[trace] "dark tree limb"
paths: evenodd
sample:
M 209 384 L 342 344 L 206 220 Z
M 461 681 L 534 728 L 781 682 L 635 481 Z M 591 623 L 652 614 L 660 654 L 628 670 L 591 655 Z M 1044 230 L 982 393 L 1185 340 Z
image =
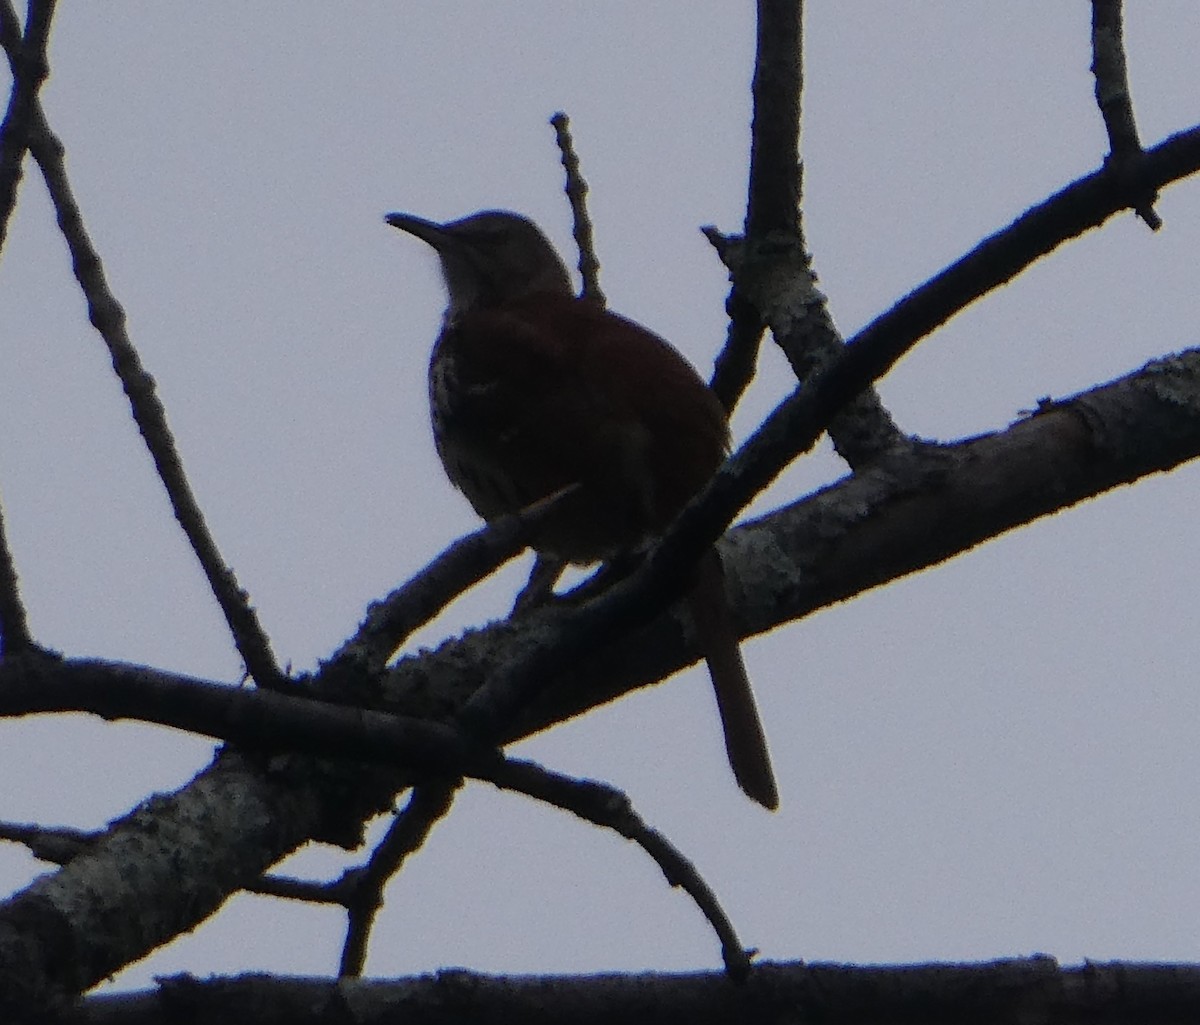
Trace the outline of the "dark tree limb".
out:
M 101 260 L 89 237 L 66 172 L 63 145 L 52 132 L 39 105 L 33 106 L 29 149 L 40 168 L 71 256 L 73 271 L 87 302 L 89 319 L 108 348 L 112 363 L 130 404 L 132 414 L 166 490 L 175 516 L 199 561 L 248 672 L 261 686 L 282 687 L 286 681 L 274 658 L 269 641 L 246 592 L 242 590 L 231 568 L 224 562 L 189 483 L 162 404 L 156 393 L 154 380 L 145 369 L 127 331 L 124 310 L 109 287 Z
M 0 5 L 0 44 L 6 53 L 13 78 L 8 108 L 0 125 L 0 247 L 2 251 L 13 211 L 41 86 L 48 74 L 47 47 L 54 6 L 53 0 L 31 0 L 23 33 L 10 0 L 1 0 Z M 19 580 L 0 509 L 0 658 L 31 650 L 34 645 L 19 587 Z
M 0 127 L 0 249 L 5 241 L 22 173 L 22 165 L 37 118 L 39 91 L 48 74 L 47 48 L 51 23 L 55 5 L 54 0 L 31 0 L 28 7 L 25 29 L 23 33 L 11 0 L 1 0 L 0 5 L 0 45 L 5 51 L 13 78 L 8 107 Z
M 383 907 L 383 892 L 388 882 L 401 868 L 408 857 L 423 845 L 435 825 L 449 813 L 462 780 L 458 778 L 445 781 L 430 781 L 414 787 L 405 808 L 397 813 L 392 824 L 366 864 L 344 875 L 335 886 L 347 911 L 347 929 L 338 973 L 341 978 L 360 977 L 365 963 L 370 935 L 378 912 Z
M 524 550 L 528 537 L 561 500 L 575 490 L 573 486 L 538 501 L 517 513 L 501 517 L 453 543 L 410 579 L 382 599 L 368 606 L 366 617 L 355 634 L 343 644 L 325 665 L 326 672 L 351 671 L 373 676 L 382 671 L 391 656 L 413 632 L 427 623 L 464 592 Z
M 1200 1020 L 1200 968 L 1189 965 L 1114 962 L 1062 967 L 1051 957 L 985 963 L 855 967 L 836 964 L 771 963 L 757 965 L 741 986 L 716 973 L 556 976 L 492 976 L 460 969 L 387 982 L 253 976 L 198 980 L 187 976 L 161 980 L 156 990 L 89 997 L 69 1020 L 70 1025 L 154 1025 L 166 1021 L 186 1021 L 193 1025 L 227 1025 L 231 1021 L 252 1021 L 259 1025 L 319 1025 L 348 1021 L 371 1025 L 402 1020 L 408 1025 L 442 1025 L 449 1022 L 520 1022 L 524 1025 L 611 1025 L 614 1021 L 642 1025 L 725 1025 L 730 1022 L 820 1022 L 826 1025 L 861 1025 L 865 1022 L 936 1023 L 943 1025 L 1071 1025 L 1082 1022 L 1103 1022 L 1107 1025 L 1173 1025 Z

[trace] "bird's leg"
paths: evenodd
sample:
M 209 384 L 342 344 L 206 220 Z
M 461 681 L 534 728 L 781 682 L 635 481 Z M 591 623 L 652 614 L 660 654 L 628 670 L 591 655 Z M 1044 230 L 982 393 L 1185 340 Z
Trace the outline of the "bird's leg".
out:
M 538 553 L 527 582 L 517 596 L 512 611 L 514 615 L 529 611 L 546 603 L 555 598 L 554 587 L 567 565 L 566 561 L 556 556 L 546 555 Z

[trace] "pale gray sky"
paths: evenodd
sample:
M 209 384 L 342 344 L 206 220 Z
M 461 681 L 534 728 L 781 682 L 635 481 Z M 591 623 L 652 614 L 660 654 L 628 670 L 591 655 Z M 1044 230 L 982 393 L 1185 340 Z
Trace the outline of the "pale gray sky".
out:
M 381 222 L 392 208 L 444 219 L 492 205 L 534 216 L 574 260 L 549 114 L 568 111 L 590 184 L 605 286 L 613 307 L 671 338 L 705 374 L 724 336 L 725 275 L 696 226 L 738 230 L 744 205 L 753 27 L 749 5 L 694 1 L 588 3 L 158 4 L 63 4 L 57 17 L 44 103 L 135 343 L 157 381 L 202 507 L 284 660 L 308 668 L 354 628 L 363 609 L 476 522 L 443 478 L 428 435 L 424 372 L 443 302 L 432 254 Z M 872 962 L 1050 953 L 1060 957 L 1200 959 L 1200 841 L 1196 606 L 1200 564 L 1191 530 L 1200 477 L 1192 466 L 1097 500 L 746 646 L 773 749 L 784 807 L 773 816 L 746 802 L 728 774 L 704 675 L 695 671 L 522 745 L 522 754 L 626 787 L 640 810 L 697 861 L 748 942 L 768 956 Z M 825 3 L 809 3 L 805 100 L 806 224 L 822 286 L 846 334 L 1029 205 L 1099 164 L 1107 143 L 1091 92 L 1088 3 Z M 28 175 L 0 270 L 0 491 L 35 635 L 69 654 L 125 659 L 235 682 L 240 667 L 194 561 L 173 521 L 75 285 L 39 179 Z M 718 946 L 698 914 L 634 848 L 562 815 L 474 786 L 390 891 L 367 968 L 397 975 L 447 965 L 522 972 L 716 967 Z M 1200 181 L 1167 191 L 1157 236 L 1130 215 L 1056 254 L 928 339 L 880 387 L 903 428 L 943 440 L 1002 427 L 1045 395 L 1064 396 L 1195 342 Z M 212 745 L 162 730 L 49 718 L 0 724 L 1 818 L 95 827 L 206 763 Z M 343 921 L 332 911 L 243 896 L 219 917 L 118 978 L 128 986 L 174 970 L 335 972 Z M 1188 0 L 1130 5 L 1126 47 L 1145 142 L 1200 121 L 1200 6 Z M 512 569 L 459 603 L 419 640 L 426 645 L 505 610 L 522 573 Z M 793 382 L 770 351 L 735 426 L 743 437 Z M 825 452 L 796 467 L 758 509 L 835 479 L 843 469 Z M 41 870 L 16 848 L 0 848 L 0 881 L 11 890 Z M 331 874 L 340 860 L 322 851 L 297 858 L 294 870 Z

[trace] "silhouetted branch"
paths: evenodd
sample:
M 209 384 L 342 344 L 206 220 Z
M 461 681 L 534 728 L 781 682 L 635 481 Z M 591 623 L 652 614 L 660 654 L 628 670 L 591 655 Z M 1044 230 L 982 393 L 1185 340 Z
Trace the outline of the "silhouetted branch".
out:
M 0 127 L 0 249 L 4 243 L 16 198 L 24 155 L 30 144 L 30 137 L 36 118 L 38 91 L 49 73 L 46 51 L 55 0 L 30 0 L 24 34 L 10 0 L 1 0 L 0 5 L 0 45 L 5 51 L 13 78 L 8 107 Z
M 613 787 L 593 780 L 579 780 L 555 773 L 533 763 L 509 758 L 490 781 L 496 786 L 516 791 L 568 811 L 594 824 L 614 831 L 637 844 L 656 862 L 671 886 L 683 888 L 710 923 L 721 944 L 723 961 L 730 976 L 741 981 L 750 970 L 750 955 L 742 946 L 732 925 L 713 892 L 690 861 L 660 832 L 648 826 L 635 811 L 627 795 Z
M 252 750 L 290 752 L 399 766 L 423 772 L 485 774 L 500 755 L 481 748 L 456 730 L 431 720 L 399 716 L 277 692 L 229 686 L 139 666 L 93 660 L 37 659 L 7 660 L 0 667 L 0 718 L 47 712 L 83 711 L 111 720 L 130 719 L 162 725 L 227 741 Z
M 72 258 L 73 270 L 86 299 L 89 319 L 107 345 L 115 371 L 130 402 L 131 412 L 166 489 L 173 511 L 200 563 L 249 674 L 262 686 L 279 687 L 285 681 L 271 651 L 270 643 L 245 592 L 240 587 L 232 570 L 225 564 L 190 487 L 163 406 L 156 393 L 154 380 L 144 367 L 127 333 L 124 310 L 109 288 L 100 257 L 91 242 L 65 171 L 62 143 L 54 136 L 39 107 L 34 109 L 30 150 L 40 167 Z
M 450 810 L 463 780 L 456 778 L 448 781 L 431 781 L 420 784 L 412 790 L 407 804 L 396 816 L 391 826 L 366 865 L 345 874 L 336 886 L 348 913 L 347 932 L 343 947 L 338 977 L 347 978 L 360 976 L 365 962 L 370 934 L 378 911 L 383 905 L 383 892 L 388 882 L 400 869 L 408 857 L 423 845 L 432 829 Z
M 27 651 L 35 644 L 30 632 L 25 608 L 20 596 L 19 584 L 12 553 L 8 543 L 4 523 L 2 506 L 0 506 L 0 659 Z
M 572 211 L 574 236 L 579 252 L 579 269 L 582 280 L 581 297 L 592 301 L 604 307 L 607 301 L 599 281 L 600 264 L 595 249 L 592 224 L 586 209 L 587 183 L 582 174 L 577 154 L 574 149 L 567 115 L 560 111 L 549 120 L 554 129 L 566 177 L 565 190 Z
M 39 90 L 48 73 L 46 50 L 54 7 L 54 0 L 34 0 L 29 5 L 24 35 L 10 0 L 1 0 L 0 5 L 0 44 L 6 53 L 13 78 L 9 104 L 0 127 L 0 251 L 7 237 L 7 229 L 14 208 Z M 20 596 L 18 577 L 0 509 L 0 657 L 11 656 L 29 650 L 33 645 L 25 608 Z
M 1114 962 L 1062 967 L 1051 957 L 1035 957 L 983 963 L 855 966 L 838 964 L 772 962 L 755 966 L 743 984 L 733 987 L 721 973 L 709 972 L 537 976 L 489 975 L 461 969 L 402 979 L 365 981 L 261 976 L 160 979 L 157 989 L 86 997 L 69 1025 L 153 1025 L 184 1019 L 192 1025 L 227 1025 L 231 1021 L 273 1025 L 321 1025 L 344 1018 L 350 1007 L 356 1022 L 404 1021 L 406 1025 L 443 1025 L 446 1021 L 520 1022 L 524 1025 L 607 1025 L 611 1023 L 721 1025 L 732 1022 L 820 1022 L 824 1025 L 861 1025 L 866 1022 L 1014 1025 L 1102 1022 L 1106 1025 L 1173 1025 L 1200 1020 L 1200 969 L 1193 965 Z

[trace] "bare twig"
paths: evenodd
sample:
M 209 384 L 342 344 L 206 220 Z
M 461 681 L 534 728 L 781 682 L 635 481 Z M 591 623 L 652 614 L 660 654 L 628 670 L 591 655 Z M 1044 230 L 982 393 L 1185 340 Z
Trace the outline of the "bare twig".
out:
M 574 236 L 579 252 L 579 269 L 582 280 L 582 298 L 588 299 L 604 307 L 607 301 L 599 282 L 599 262 L 595 251 L 592 225 L 586 207 L 587 184 L 581 173 L 578 157 L 574 150 L 568 116 L 563 112 L 557 112 L 549 122 L 555 128 L 556 138 L 566 176 L 565 191 L 572 211 Z
M 270 643 L 245 592 L 240 587 L 232 570 L 225 564 L 189 484 L 163 406 L 156 393 L 154 380 L 144 367 L 127 333 L 124 310 L 109 288 L 101 261 L 88 235 L 65 170 L 62 143 L 53 135 L 39 107 L 35 112 L 30 149 L 40 167 L 72 258 L 73 270 L 87 301 L 89 318 L 107 346 L 117 374 L 130 403 L 131 412 L 163 482 L 176 517 L 200 563 L 227 623 L 247 671 L 261 686 L 279 688 L 285 681 L 272 653 Z
M 245 891 L 264 896 L 271 896 L 310 903 L 342 906 L 343 902 L 336 890 L 337 881 L 332 882 L 308 880 L 273 874 L 267 874 L 245 887 Z
M 803 0 L 758 0 L 755 68 L 751 85 L 753 109 L 751 129 L 751 148 L 745 233 L 756 240 L 777 233 L 787 238 L 797 238 L 800 230 L 799 204 L 800 200 L 799 149 L 803 54 L 802 50 Z M 725 345 L 715 361 L 711 386 L 730 416 L 755 374 L 762 333 L 766 322 L 752 302 L 746 301 L 735 282 L 725 305 L 731 321 Z
M 23 844 L 35 858 L 53 864 L 65 864 L 77 855 L 90 847 L 96 834 L 67 827 L 47 827 L 34 824 L 0 822 L 0 840 Z
M 735 930 L 716 897 L 690 861 L 661 833 L 648 826 L 634 810 L 627 796 L 617 789 L 597 781 L 576 779 L 550 771 L 531 762 L 509 759 L 492 776 L 491 782 L 502 789 L 513 790 L 567 811 L 591 823 L 614 831 L 637 844 L 656 862 L 671 886 L 682 888 L 702 912 L 718 936 L 727 972 L 735 978 L 743 978 L 750 968 L 749 954 L 741 945 Z
M 383 903 L 383 891 L 390 879 L 398 872 L 409 855 L 422 847 L 433 827 L 449 812 L 462 780 L 458 778 L 448 781 L 426 782 L 415 787 L 406 806 L 397 815 L 387 833 L 366 865 L 343 876 L 339 886 L 348 915 L 347 931 L 338 974 L 343 978 L 360 976 L 365 962 L 369 937 L 377 913 Z
M 1092 0 L 1092 69 L 1095 79 L 1095 96 L 1109 138 L 1110 152 L 1108 160 L 1118 163 L 1143 152 L 1135 120 L 1127 70 L 1127 63 L 1123 39 L 1122 0 Z M 1158 230 L 1163 224 L 1153 206 L 1158 194 L 1152 193 L 1135 206 L 1135 213 L 1153 230 Z
M 800 167 L 798 155 L 803 81 L 803 3 L 796 0 L 758 0 L 755 68 L 752 83 L 753 112 L 751 130 L 751 149 L 746 228 L 746 235 L 760 237 L 776 232 L 794 236 L 799 231 Z
M 5 241 L 22 172 L 22 166 L 37 105 L 37 94 L 48 73 L 46 50 L 54 7 L 53 0 L 34 0 L 30 3 L 23 38 L 17 16 L 9 0 L 0 3 L 0 42 L 7 56 L 13 78 L 9 104 L 0 128 L 0 251 Z M 17 572 L 0 510 L 0 657 L 11 656 L 29 650 L 34 644 L 20 592 Z

